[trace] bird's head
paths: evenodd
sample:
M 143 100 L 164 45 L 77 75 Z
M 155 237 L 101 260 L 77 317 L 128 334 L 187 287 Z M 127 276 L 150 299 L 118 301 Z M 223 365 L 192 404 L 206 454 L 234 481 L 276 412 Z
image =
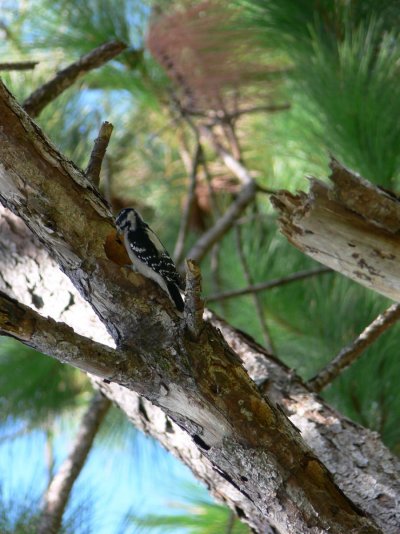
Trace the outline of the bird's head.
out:
M 136 210 L 132 208 L 125 208 L 120 211 L 115 220 L 116 227 L 119 234 L 123 234 L 127 230 L 135 230 L 139 225 L 143 223 L 142 218 Z

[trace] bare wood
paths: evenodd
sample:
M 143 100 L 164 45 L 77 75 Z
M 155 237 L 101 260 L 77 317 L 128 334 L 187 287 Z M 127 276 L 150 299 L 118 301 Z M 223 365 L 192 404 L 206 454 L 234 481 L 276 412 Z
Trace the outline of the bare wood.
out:
M 112 133 L 113 129 L 113 125 L 106 121 L 102 123 L 98 136 L 95 141 L 86 172 L 86 175 L 91 182 L 97 187 L 99 186 L 100 178 L 100 174 L 101 168 Z
M 310 194 L 301 193 L 294 195 L 286 191 L 279 192 L 271 197 L 271 201 L 280 214 L 279 223 L 282 232 L 294 246 L 309 256 L 363 285 L 395 301 L 400 301 L 400 242 L 397 235 L 393 234 L 392 230 L 395 226 L 394 215 L 390 216 L 387 229 L 382 228 L 383 218 L 378 226 L 377 219 L 369 220 L 370 204 L 365 205 L 365 217 L 346 207 L 335 198 L 337 192 L 321 181 L 311 179 Z M 376 206 L 381 206 L 384 212 L 388 194 L 371 188 L 368 202 Z M 355 191 L 350 184 L 346 195 L 349 199 Z M 357 187 L 363 187 L 359 181 Z
M 339 376 L 341 372 L 357 360 L 365 350 L 369 346 L 394 324 L 400 319 L 400 304 L 392 304 L 387 310 L 376 317 L 372 323 L 366 327 L 360 335 L 350 344 L 341 350 L 339 354 L 323 369 L 314 377 L 308 381 L 308 386 L 314 391 L 319 392 L 323 389 Z
M 257 187 L 255 182 L 245 167 L 236 159 L 219 143 L 215 139 L 212 133 L 207 127 L 200 126 L 200 135 L 212 143 L 219 156 L 227 167 L 239 180 L 243 184 L 242 188 L 235 199 L 223 215 L 219 217 L 212 227 L 200 237 L 187 254 L 188 257 L 198 262 L 200 262 L 216 242 L 220 240 L 233 226 L 238 217 L 242 214 L 246 207 L 252 203 L 256 195 Z
M 203 323 L 204 303 L 201 297 L 201 272 L 199 266 L 193 261 L 189 259 L 185 261 L 186 269 L 185 314 L 185 321 L 194 339 L 197 339 L 200 335 Z
M 323 274 L 332 273 L 332 269 L 325 267 L 321 267 L 316 269 L 300 271 L 286 276 L 249 286 L 241 289 L 218 293 L 214 295 L 207 296 L 206 299 L 207 303 L 220 301 L 257 292 L 259 292 L 282 286 L 287 284 Z
M 0 63 L 0 71 L 15 71 L 30 70 L 34 69 L 37 64 L 38 66 L 39 61 L 23 61 L 19 62 L 8 62 Z
M 93 397 L 86 411 L 83 416 L 70 452 L 68 456 L 61 465 L 57 473 L 51 481 L 44 498 L 44 503 L 42 512 L 39 518 L 38 530 L 38 534 L 57 534 L 60 530 L 62 522 L 62 518 L 68 502 L 74 483 L 80 474 L 90 452 L 95 437 L 105 416 L 111 405 L 110 400 L 97 392 Z
M 285 104 L 280 104 L 260 106 L 256 106 L 248 108 L 243 108 L 229 114 L 228 117 L 230 120 L 239 118 L 244 115 L 252 114 L 257 113 L 273 113 L 287 110 L 291 108 L 291 103 L 283 103 Z
M 334 159 L 331 159 L 330 166 L 332 173 L 329 178 L 333 182 L 334 186 L 332 196 L 340 203 L 347 208 L 357 213 L 365 219 L 386 230 L 396 234 L 400 229 L 400 199 L 364 179 L 359 175 L 349 170 Z
M 104 245 L 110 232 L 114 230 L 113 223 L 104 201 L 82 173 L 62 156 L 0 83 L 0 160 L 2 164 L 0 176 L 0 200 L 24 219 L 93 308 L 112 334 L 117 345 L 137 351 L 149 376 L 141 390 L 129 368 L 125 369 L 123 383 L 126 388 L 140 392 L 160 408 L 189 434 L 200 452 L 212 463 L 254 508 L 256 516 L 245 518 L 251 524 L 256 524 L 259 532 L 272 520 L 277 529 L 292 534 L 306 532 L 321 533 L 328 530 L 333 534 L 349 531 L 368 533 L 382 532 L 335 485 L 328 470 L 304 443 L 299 433 L 277 406 L 262 396 L 243 368 L 239 358 L 227 345 L 214 327 L 206 322 L 200 340 L 193 344 L 169 300 L 155 284 L 112 263 L 106 256 Z
M 76 61 L 57 73 L 55 77 L 34 91 L 23 103 L 23 107 L 28 114 L 33 117 L 37 117 L 46 106 L 68 88 L 73 85 L 75 81 L 91 70 L 98 68 L 127 48 L 127 45 L 119 41 L 111 41 L 96 48 Z
M 292 371 L 271 356 L 250 338 L 208 313 L 207 317 L 223 335 L 225 340 L 241 357 L 252 378 L 280 405 L 301 430 L 304 438 L 323 462 L 328 465 L 338 484 L 352 500 L 376 519 L 383 530 L 389 534 L 397 534 L 400 522 L 400 485 L 398 460 L 384 447 L 377 434 L 356 425 L 330 408 L 318 397 L 310 393 Z M 7 252 L 0 256 L 0 286 L 17 294 L 19 299 L 31 303 L 33 294 L 29 288 L 33 287 L 44 299 L 46 305 L 40 309 L 57 320 L 61 319 L 95 338 L 104 337 L 102 325 L 66 277 L 35 240 L 29 231 L 17 217 L 0 207 L 0 247 Z M 116 401 L 136 426 L 149 433 L 182 460 L 210 489 L 216 498 L 247 517 L 253 517 L 256 526 L 258 513 L 248 499 L 225 478 L 215 470 L 213 465 L 204 456 L 190 436 L 174 423 L 158 408 L 126 388 L 112 384 L 106 385 L 100 378 L 97 384 L 110 398 Z M 276 534 L 276 530 L 268 529 L 264 520 L 259 526 L 263 534 Z

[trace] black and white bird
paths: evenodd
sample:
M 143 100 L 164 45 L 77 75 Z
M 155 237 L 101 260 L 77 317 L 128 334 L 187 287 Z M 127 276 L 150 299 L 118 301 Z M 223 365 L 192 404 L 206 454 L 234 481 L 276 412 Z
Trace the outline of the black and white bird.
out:
M 182 278 L 177 271 L 174 263 L 167 251 L 157 236 L 145 222 L 136 210 L 132 208 L 125 208 L 120 211 L 116 218 L 116 226 L 119 234 L 122 234 L 125 247 L 133 265 L 140 274 L 155 281 L 168 295 L 180 313 L 184 308 L 184 303 L 179 288 L 184 289 Z

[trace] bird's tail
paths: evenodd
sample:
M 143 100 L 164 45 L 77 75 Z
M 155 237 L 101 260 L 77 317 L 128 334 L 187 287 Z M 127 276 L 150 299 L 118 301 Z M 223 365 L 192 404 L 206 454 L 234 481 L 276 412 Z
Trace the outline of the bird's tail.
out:
M 176 284 L 172 282 L 168 282 L 167 284 L 167 288 L 170 296 L 176 307 L 179 312 L 183 312 L 184 308 L 184 303 L 179 290 Z

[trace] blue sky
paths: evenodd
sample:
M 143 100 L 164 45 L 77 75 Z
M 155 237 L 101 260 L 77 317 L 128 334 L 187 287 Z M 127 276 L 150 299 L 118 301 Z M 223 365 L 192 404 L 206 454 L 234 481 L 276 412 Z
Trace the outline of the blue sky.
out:
M 100 443 L 95 446 L 74 488 L 69 510 L 73 509 L 83 502 L 88 511 L 86 515 L 91 517 L 91 531 L 85 523 L 74 534 L 87 534 L 92 531 L 98 534 L 121 534 L 120 526 L 124 515 L 130 512 L 140 515 L 151 513 L 167 514 L 177 512 L 178 503 L 182 503 L 182 487 L 197 483 L 189 470 L 159 445 L 139 432 L 134 443 L 125 443 L 119 446 Z M 45 461 L 45 434 L 40 431 L 35 431 L 10 441 L 0 441 L 0 481 L 2 489 L 2 500 L 6 502 L 23 502 L 28 503 L 33 499 L 40 499 L 46 486 L 47 476 Z M 63 432 L 55 442 L 55 453 L 57 465 L 65 458 L 73 433 Z M 8 426 L 7 430 L 2 428 L 4 436 L 16 429 Z M 140 532 L 137 527 L 132 526 L 126 533 Z M 184 534 L 184 530 L 175 530 L 176 534 Z M 140 530 L 141 534 L 147 530 Z

